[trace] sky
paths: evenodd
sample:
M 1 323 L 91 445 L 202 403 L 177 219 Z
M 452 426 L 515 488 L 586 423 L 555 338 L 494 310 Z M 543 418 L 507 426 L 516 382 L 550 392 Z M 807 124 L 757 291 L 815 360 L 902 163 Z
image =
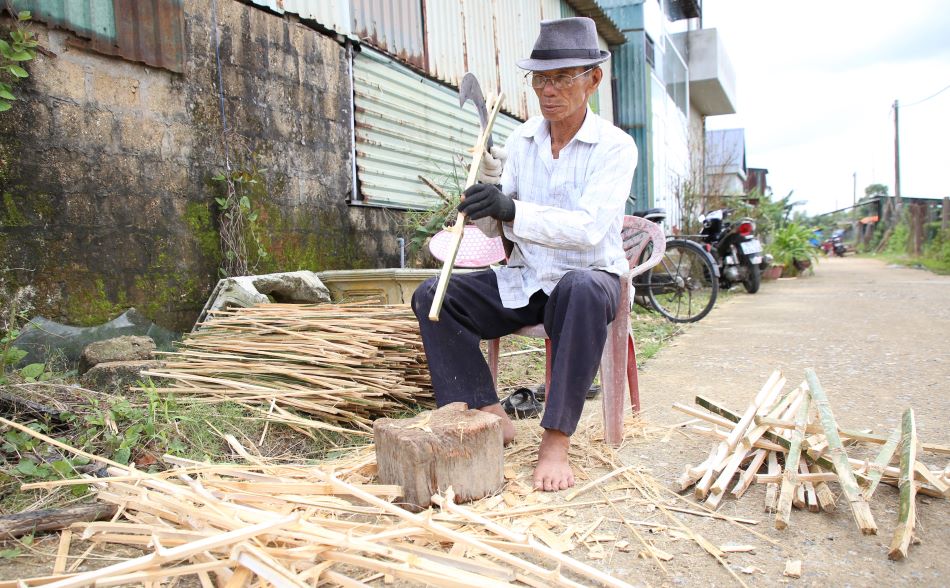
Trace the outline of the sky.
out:
M 950 197 L 950 88 L 930 100 L 911 106 L 950 85 L 950 3 L 946 0 L 796 0 L 707 0 L 703 2 L 703 28 L 717 28 L 736 73 L 737 114 L 707 117 L 707 129 L 745 128 L 747 167 L 768 168 L 768 183 L 779 198 L 794 190 L 792 200 L 806 200 L 802 208 L 811 215 L 852 205 L 855 173 L 858 200 L 868 184 L 881 183 L 894 190 L 894 100 L 899 101 L 901 195 L 905 196 Z

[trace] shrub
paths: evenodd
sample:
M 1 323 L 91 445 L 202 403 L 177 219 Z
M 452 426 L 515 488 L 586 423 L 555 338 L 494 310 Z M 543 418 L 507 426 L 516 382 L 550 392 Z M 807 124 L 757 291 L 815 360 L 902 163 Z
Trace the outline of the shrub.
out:
M 795 223 L 790 223 L 774 232 L 772 243 L 767 247 L 774 258 L 774 263 L 784 265 L 788 274 L 797 275 L 796 261 L 800 263 L 806 261 L 816 263 L 818 258 L 815 247 L 808 241 L 812 236 L 811 231 L 805 226 Z

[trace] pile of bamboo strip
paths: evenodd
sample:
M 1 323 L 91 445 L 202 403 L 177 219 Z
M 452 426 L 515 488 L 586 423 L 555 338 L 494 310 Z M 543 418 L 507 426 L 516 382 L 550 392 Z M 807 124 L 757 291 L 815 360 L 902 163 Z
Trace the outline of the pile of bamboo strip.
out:
M 740 498 L 753 483 L 767 483 L 765 511 L 775 513 L 774 527 L 784 530 L 789 524 L 792 506 L 816 512 L 835 510 L 835 495 L 827 482 L 838 482 L 858 526 L 864 534 L 877 534 L 877 527 L 868 503 L 880 482 L 898 486 L 900 490 L 899 521 L 889 554 L 891 560 L 906 557 L 915 527 L 914 496 L 918 493 L 950 499 L 950 466 L 935 472 L 916 458 L 919 450 L 950 456 L 950 446 L 918 443 L 913 410 L 909 408 L 904 412 L 901 425 L 888 437 L 839 428 L 827 397 L 814 371 L 808 368 L 804 383 L 789 392 L 783 391 L 786 380 L 779 371 L 774 372 L 743 413 L 736 413 L 704 397 L 697 397 L 695 402 L 710 413 L 677 403 L 673 405 L 676 409 L 713 424 L 714 428 L 694 426 L 693 428 L 720 439 L 704 462 L 688 469 L 679 480 L 679 491 L 694 486 L 694 497 L 714 509 L 718 508 L 729 488 L 733 497 Z M 875 460 L 867 461 L 850 458 L 845 447 L 860 443 L 881 446 Z M 899 445 L 901 447 L 899 468 L 889 465 Z
M 112 521 L 76 523 L 62 532 L 52 576 L 0 583 L 0 588 L 46 585 L 64 587 L 78 586 L 155 585 L 184 576 L 197 577 L 203 586 L 364 586 L 378 578 L 437 586 L 624 586 L 628 584 L 569 555 L 584 549 L 587 560 L 608 560 L 616 552 L 632 552 L 655 562 L 662 573 L 673 555 L 661 547 L 663 541 L 689 540 L 718 561 L 742 586 L 746 585 L 726 561 L 731 553 L 749 553 L 754 545 L 715 545 L 680 519 L 700 516 L 729 524 L 773 545 L 778 543 L 750 528 L 757 523 L 708 511 L 679 496 L 642 469 L 621 463 L 613 449 L 603 445 L 599 417 L 581 422 L 571 460 L 580 478 L 589 480 L 563 496 L 532 491 L 530 477 L 538 441 L 536 430 L 524 426 L 506 455 L 506 487 L 502 493 L 465 506 L 453 505 L 450 491 L 433 499 L 441 508 L 415 514 L 390 502 L 402 489 L 373 483 L 376 469 L 373 446 L 354 449 L 340 458 L 309 466 L 266 463 L 252 455 L 231 435 L 226 440 L 249 464 L 212 464 L 165 456 L 172 469 L 151 474 L 78 450 L 18 423 L 0 419 L 2 425 L 27 433 L 65 452 L 81 455 L 108 467 L 109 478 L 90 477 L 25 484 L 24 489 L 49 489 L 81 483 L 93 486 L 99 500 L 118 508 Z M 110 546 L 138 547 L 144 554 L 95 571 L 76 572 L 93 550 L 111 553 Z M 633 418 L 625 424 L 625 438 L 633 440 L 677 427 L 655 427 Z M 578 513 L 589 508 L 609 509 L 602 515 L 579 524 Z M 642 522 L 630 516 L 635 505 L 661 518 Z M 78 557 L 68 555 L 81 539 L 93 544 Z M 589 475 L 583 464 L 610 468 L 606 475 Z
M 408 306 L 382 306 L 362 303 L 331 305 L 269 304 L 219 311 L 181 342 L 177 352 L 165 354 L 164 367 L 142 373 L 171 383 L 157 388 L 157 392 L 197 397 L 208 402 L 231 401 L 256 408 L 291 425 L 321 427 L 320 423 L 359 427 L 370 430 L 373 418 L 403 411 L 411 404 L 430 405 L 433 398 L 428 370 L 415 316 Z

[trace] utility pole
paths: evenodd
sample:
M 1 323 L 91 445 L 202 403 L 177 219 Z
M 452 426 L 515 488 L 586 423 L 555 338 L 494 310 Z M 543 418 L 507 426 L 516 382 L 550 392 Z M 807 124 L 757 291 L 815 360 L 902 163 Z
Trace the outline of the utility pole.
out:
M 894 155 L 895 177 L 895 211 L 899 213 L 901 206 L 900 162 L 899 143 L 899 103 L 896 99 L 893 104 L 894 114 Z
M 858 206 L 858 172 L 851 172 L 851 206 Z
M 853 179 L 853 191 L 852 214 L 852 222 L 856 224 L 858 217 L 858 211 L 856 207 L 856 171 L 852 173 Z M 858 232 L 855 230 L 856 234 Z

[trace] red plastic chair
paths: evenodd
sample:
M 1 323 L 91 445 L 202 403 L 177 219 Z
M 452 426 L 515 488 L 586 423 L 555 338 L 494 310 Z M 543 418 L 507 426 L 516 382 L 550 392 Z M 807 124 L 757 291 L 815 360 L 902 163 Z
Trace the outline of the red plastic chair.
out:
M 666 247 L 666 238 L 660 226 L 641 217 L 625 216 L 623 227 L 623 244 L 630 270 L 623 277 L 621 283 L 621 301 L 628 301 L 618 305 L 617 314 L 609 326 L 607 338 L 600 365 L 605 436 L 605 442 L 619 446 L 623 435 L 624 382 L 628 385 L 632 410 L 635 414 L 640 411 L 639 390 L 634 339 L 630 324 L 630 312 L 633 301 L 634 290 L 632 279 L 658 264 L 662 260 Z M 550 395 L 551 343 L 542 325 L 533 325 L 519 330 L 514 334 L 545 339 L 546 358 L 545 391 Z M 496 387 L 497 381 L 500 339 L 489 340 L 488 349 L 488 362 Z M 644 263 L 636 264 L 651 243 L 653 247 L 651 255 Z

